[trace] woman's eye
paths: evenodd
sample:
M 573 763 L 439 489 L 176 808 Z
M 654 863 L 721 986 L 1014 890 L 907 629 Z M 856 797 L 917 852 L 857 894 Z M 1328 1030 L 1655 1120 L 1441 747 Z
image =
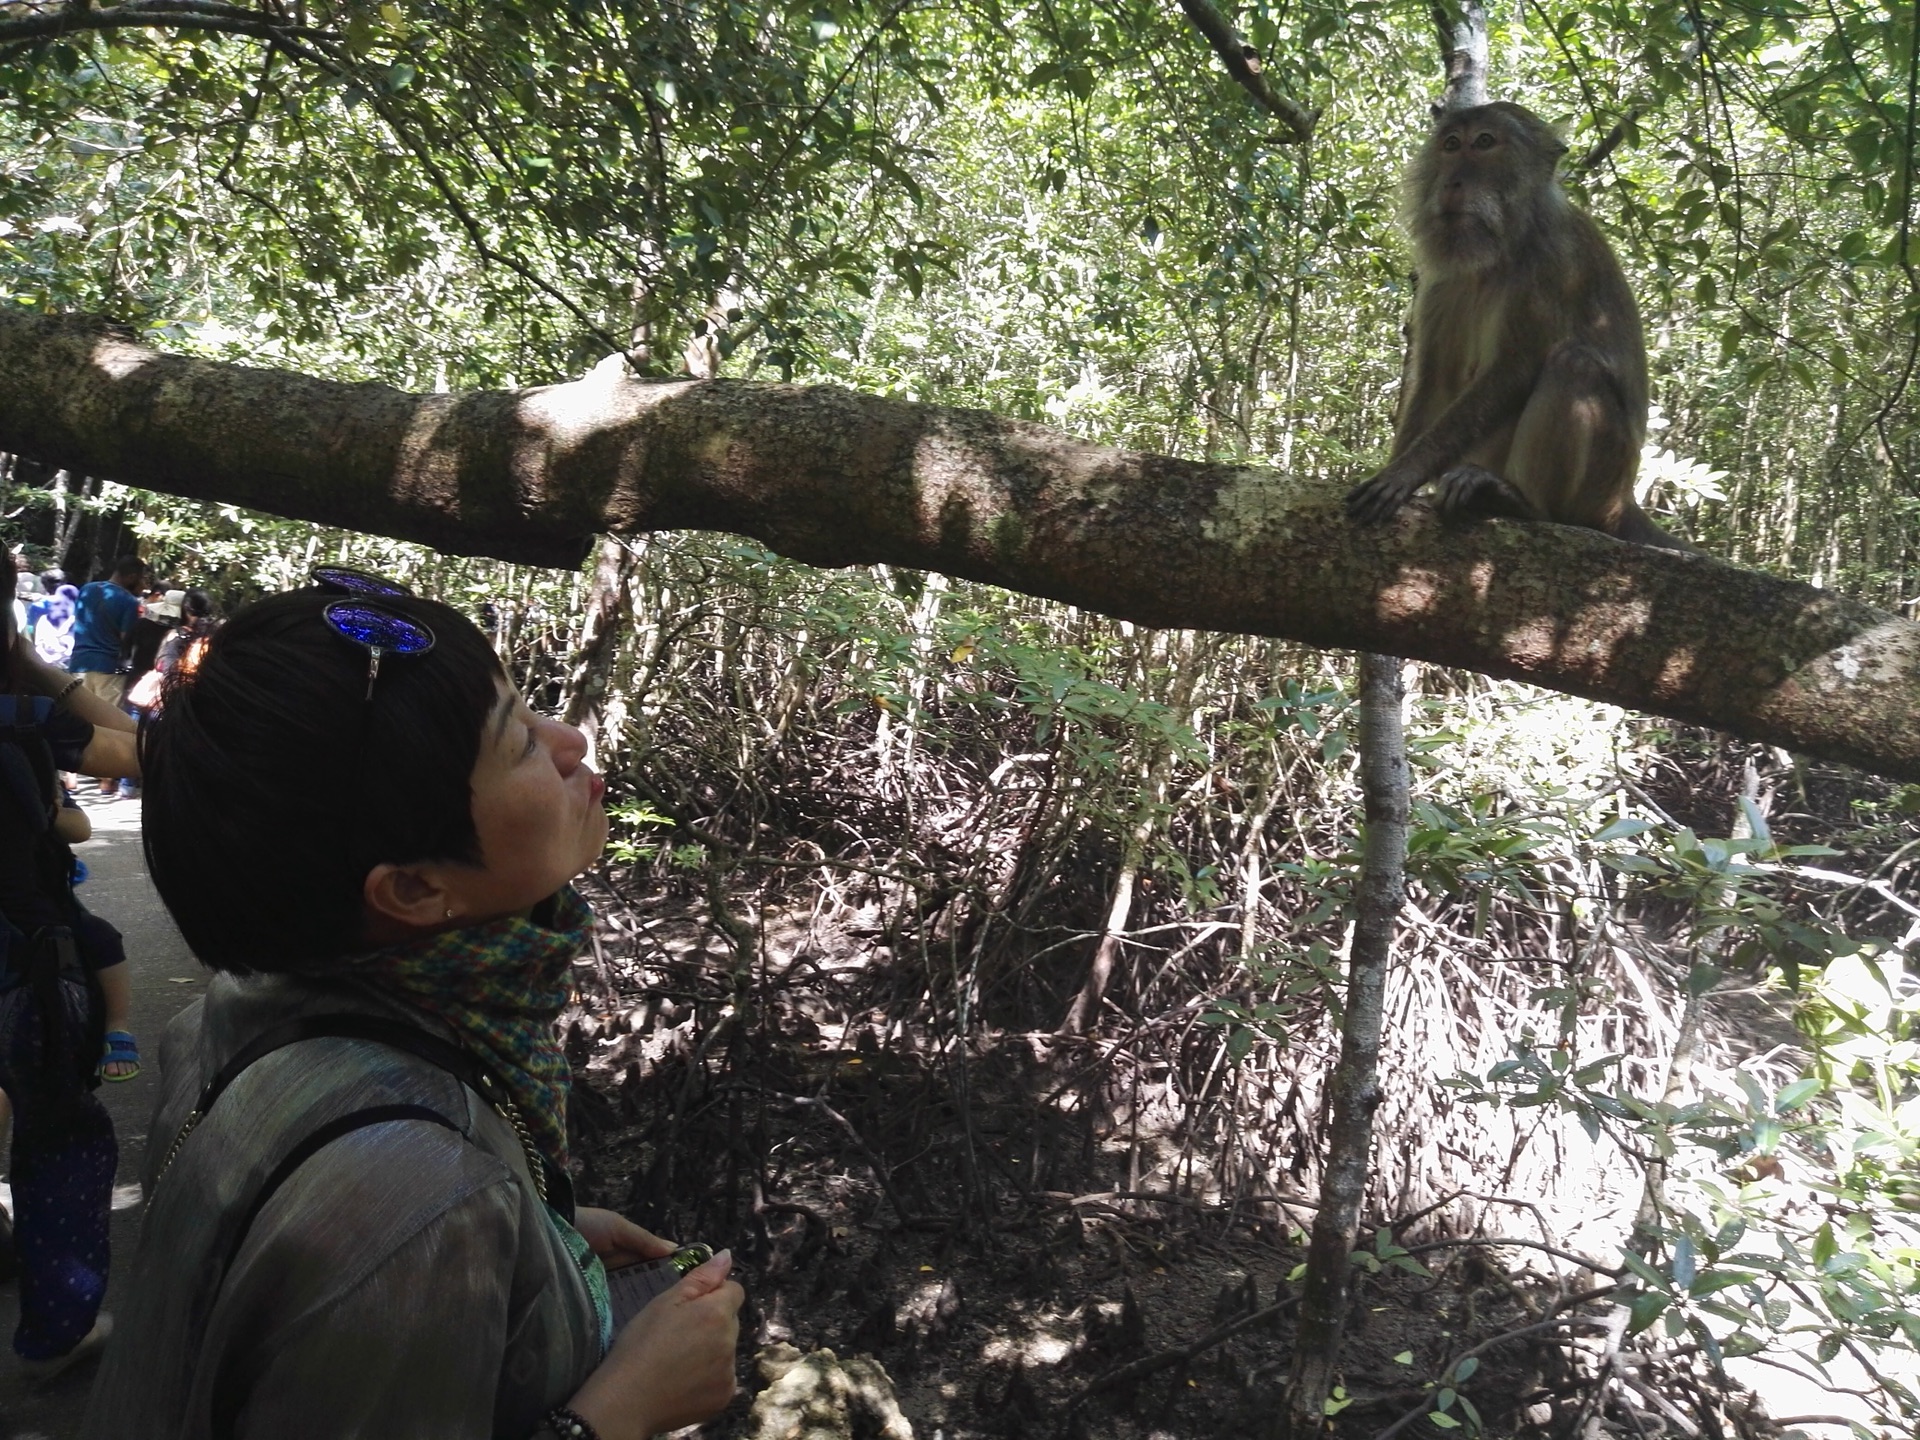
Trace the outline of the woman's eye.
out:
M 537 728 L 530 723 L 526 728 L 527 732 L 527 738 L 522 753 L 521 759 L 530 758 L 537 748 L 538 738 Z

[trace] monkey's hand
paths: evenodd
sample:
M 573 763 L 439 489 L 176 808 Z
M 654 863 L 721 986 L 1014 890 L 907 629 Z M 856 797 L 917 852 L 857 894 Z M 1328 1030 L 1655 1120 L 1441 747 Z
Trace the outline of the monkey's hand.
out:
M 1416 468 L 1399 463 L 1393 463 L 1351 490 L 1346 499 L 1346 510 L 1350 518 L 1359 523 L 1370 524 L 1384 522 L 1396 514 L 1431 477 Z
M 1467 464 L 1453 468 L 1443 475 L 1437 484 L 1437 502 L 1443 517 L 1451 520 L 1499 516 L 1526 519 L 1543 518 L 1523 493 L 1504 478 L 1478 465 Z

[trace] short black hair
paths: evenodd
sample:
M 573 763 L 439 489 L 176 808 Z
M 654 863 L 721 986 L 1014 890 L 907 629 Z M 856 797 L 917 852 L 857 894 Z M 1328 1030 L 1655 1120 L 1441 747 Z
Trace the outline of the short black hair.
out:
M 182 602 L 182 607 L 185 614 L 195 618 L 205 618 L 212 613 L 212 600 L 205 590 L 194 588 L 185 591 Z
M 267 597 L 243 609 L 214 634 L 195 673 L 164 691 L 164 707 L 142 725 L 144 847 L 152 879 L 188 944 L 204 964 L 231 972 L 323 970 L 364 948 L 363 881 L 375 864 L 480 860 L 470 783 L 487 718 L 496 707 L 501 665 L 484 636 L 455 609 L 420 598 L 382 600 L 432 628 L 437 642 L 425 655 L 384 657 L 373 696 L 366 698 L 370 654 L 329 627 L 321 613 L 339 595 L 306 589 Z
M 136 554 L 128 554 L 120 557 L 115 561 L 108 577 L 112 579 L 128 575 L 144 575 L 148 569 L 147 563 Z

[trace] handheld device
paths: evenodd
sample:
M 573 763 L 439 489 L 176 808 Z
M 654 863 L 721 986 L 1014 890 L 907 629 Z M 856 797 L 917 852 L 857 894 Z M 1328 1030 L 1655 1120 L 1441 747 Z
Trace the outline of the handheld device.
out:
M 616 1332 L 652 1300 L 675 1284 L 681 1277 L 713 1257 L 713 1248 L 704 1244 L 693 1244 L 679 1248 L 669 1256 L 610 1269 L 607 1273 L 609 1295 Z

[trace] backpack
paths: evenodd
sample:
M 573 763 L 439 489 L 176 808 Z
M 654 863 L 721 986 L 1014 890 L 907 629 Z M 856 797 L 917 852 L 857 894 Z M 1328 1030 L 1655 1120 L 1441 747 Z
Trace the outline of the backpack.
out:
M 24 817 L 32 839 L 30 863 L 33 882 L 53 903 L 65 923 L 37 925 L 30 933 L 9 917 L 0 916 L 0 1089 L 24 1087 L 46 1101 L 74 1099 L 97 1087 L 99 1058 L 104 1045 L 104 1005 L 97 979 L 82 961 L 77 939 L 84 915 L 72 893 L 75 860 L 70 849 L 52 828 L 59 792 L 54 755 L 41 727 L 51 709 L 50 701 L 0 695 L 0 785 L 16 803 L 10 809 Z

